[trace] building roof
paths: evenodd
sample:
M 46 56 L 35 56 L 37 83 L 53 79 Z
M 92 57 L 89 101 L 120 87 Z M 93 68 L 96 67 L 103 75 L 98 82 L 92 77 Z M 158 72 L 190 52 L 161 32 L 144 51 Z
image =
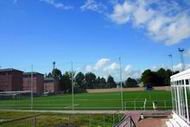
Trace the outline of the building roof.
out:
M 51 82 L 55 82 L 59 80 L 57 80 L 52 77 L 47 77 L 45 78 L 44 79 L 45 84 L 46 83 Z
M 25 73 L 22 75 L 26 76 L 31 76 L 32 73 L 34 76 L 37 75 L 42 75 L 43 77 L 44 74 L 37 72 L 23 72 Z
M 170 78 L 173 82 L 174 81 L 185 79 L 189 79 L 190 77 L 190 69 L 188 69 L 186 70 L 171 76 Z
M 23 71 L 12 68 L 6 68 L 4 69 L 0 69 L 0 72 L 11 72 L 15 71 L 19 72 L 23 72 Z
M 52 77 L 47 77 L 43 79 L 46 81 L 52 81 L 56 80 Z

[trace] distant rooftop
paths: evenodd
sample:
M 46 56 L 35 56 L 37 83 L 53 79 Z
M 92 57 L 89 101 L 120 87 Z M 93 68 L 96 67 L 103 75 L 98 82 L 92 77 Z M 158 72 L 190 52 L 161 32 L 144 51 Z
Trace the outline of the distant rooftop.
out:
M 45 79 L 44 77 L 44 82 L 50 82 L 59 81 L 57 80 L 52 77 L 46 77 Z
M 36 75 L 44 75 L 44 74 L 37 72 L 24 72 L 24 76 L 30 76 L 31 74 Z
M 16 71 L 23 72 L 23 71 L 12 68 L 7 68 L 3 69 L 0 69 L 0 72 L 11 72 Z

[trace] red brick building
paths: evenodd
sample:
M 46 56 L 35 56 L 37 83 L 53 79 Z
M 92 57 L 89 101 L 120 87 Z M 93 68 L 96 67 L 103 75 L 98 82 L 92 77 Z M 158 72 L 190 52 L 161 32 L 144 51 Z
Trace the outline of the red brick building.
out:
M 11 68 L 7 68 L 9 69 L 0 69 L 0 91 L 21 91 L 22 89 L 22 85 L 23 81 L 22 78 L 23 73 L 22 71 Z
M 31 90 L 31 80 L 33 84 L 33 93 L 38 95 L 43 94 L 44 90 L 44 75 L 40 73 L 34 72 L 33 73 L 33 78 L 31 78 L 31 72 L 26 72 L 28 73 L 24 73 L 23 76 L 23 90 L 26 91 Z
M 59 86 L 59 81 L 53 78 L 45 78 L 44 81 L 44 92 L 52 93 L 56 93 L 59 91 L 59 87 L 58 84 Z

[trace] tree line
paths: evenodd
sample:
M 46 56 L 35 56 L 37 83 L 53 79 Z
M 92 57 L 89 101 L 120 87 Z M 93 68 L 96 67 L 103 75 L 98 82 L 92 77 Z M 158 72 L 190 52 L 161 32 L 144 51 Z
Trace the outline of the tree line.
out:
M 137 84 L 143 83 L 145 87 L 147 85 L 145 84 L 150 84 L 153 86 L 165 86 L 170 84 L 170 77 L 173 73 L 174 74 L 179 72 L 172 72 L 171 70 L 167 69 L 161 68 L 157 71 L 152 71 L 149 69 L 146 70 L 142 73 L 141 78 L 137 79 L 136 79 L 129 77 L 125 81 L 121 82 L 116 82 L 113 76 L 110 75 L 106 78 L 98 76 L 91 72 L 86 73 L 78 72 L 77 74 L 74 72 L 67 72 L 63 73 L 58 69 L 57 68 L 52 71 L 52 72 L 45 76 L 48 77 L 52 77 L 57 80 L 59 81 L 59 89 L 65 93 L 70 93 L 72 89 L 72 82 L 73 80 L 74 88 L 75 92 L 85 92 L 87 88 L 88 89 L 116 88 L 121 86 L 126 88 L 129 87 L 139 87 L 139 85 Z
M 176 71 L 174 72 L 169 69 L 160 68 L 160 69 L 156 71 L 152 71 L 149 69 L 146 70 L 142 73 L 141 80 L 143 83 L 145 87 L 147 84 L 151 84 L 153 86 L 166 86 L 170 85 L 170 76 L 171 76 L 175 74 L 179 73 L 179 71 Z

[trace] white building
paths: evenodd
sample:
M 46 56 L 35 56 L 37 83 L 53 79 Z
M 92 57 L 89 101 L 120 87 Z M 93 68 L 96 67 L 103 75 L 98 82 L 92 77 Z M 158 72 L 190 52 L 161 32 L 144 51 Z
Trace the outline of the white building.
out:
M 181 72 L 172 76 L 171 77 L 171 86 L 172 100 L 173 110 L 172 114 L 172 118 L 166 123 L 168 127 L 190 127 L 190 69 L 187 70 L 182 72 Z

